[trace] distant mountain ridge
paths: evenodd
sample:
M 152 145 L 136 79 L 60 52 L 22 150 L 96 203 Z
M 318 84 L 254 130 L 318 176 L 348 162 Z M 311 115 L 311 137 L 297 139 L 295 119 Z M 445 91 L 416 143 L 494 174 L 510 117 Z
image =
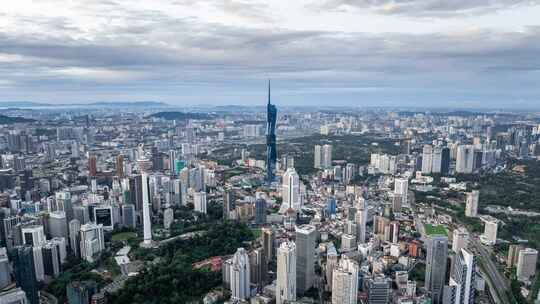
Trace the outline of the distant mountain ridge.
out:
M 202 120 L 203 119 L 209 119 L 214 117 L 213 115 L 205 113 L 188 112 L 168 111 L 166 112 L 157 112 L 146 117 L 149 118 L 158 118 L 168 120 L 177 120 L 198 119 Z
M 30 107 L 37 107 L 45 105 L 41 103 L 40 103 L 25 101 L 10 101 L 6 102 L 0 102 L 0 107 L 11 108 Z
M 43 107 L 85 107 L 83 106 L 92 107 L 169 107 L 170 105 L 166 103 L 162 102 L 152 101 L 147 101 L 131 102 L 127 101 L 95 102 L 90 103 L 70 104 L 59 104 L 43 103 L 27 101 L 9 101 L 5 102 L 0 102 L 0 108 L 20 108 Z
M 98 102 L 85 104 L 85 105 L 92 106 L 109 106 L 113 107 L 124 106 L 148 107 L 166 107 L 171 106 L 168 104 L 163 102 L 149 101 L 143 101 L 139 102 Z
M 20 117 L 13 117 L 2 115 L 0 113 L 0 125 L 5 124 L 24 123 L 34 122 L 37 120 Z

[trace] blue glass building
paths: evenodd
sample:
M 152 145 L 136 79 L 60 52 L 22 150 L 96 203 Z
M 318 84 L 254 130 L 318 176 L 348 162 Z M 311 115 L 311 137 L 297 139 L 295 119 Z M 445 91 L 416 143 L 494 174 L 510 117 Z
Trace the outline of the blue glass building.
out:
M 266 200 L 260 198 L 256 200 L 255 205 L 255 223 L 259 225 L 267 223 L 266 222 Z
M 336 200 L 333 198 L 329 198 L 327 202 L 327 212 L 328 216 L 335 215 L 336 213 L 336 207 L 337 209 Z
M 19 246 L 14 248 L 13 253 L 13 261 L 15 277 L 18 286 L 25 292 L 28 299 L 28 304 L 39 304 L 39 289 L 37 281 L 35 275 L 35 266 L 34 261 L 33 250 L 31 246 Z
M 277 110 L 276 106 L 271 104 L 271 95 L 270 80 L 268 83 L 268 93 L 267 116 L 267 128 L 266 132 L 267 136 L 266 140 L 267 150 L 267 182 L 270 183 L 274 180 L 274 173 L 276 166 L 277 155 L 276 138 L 275 132 L 276 128 L 277 116 Z

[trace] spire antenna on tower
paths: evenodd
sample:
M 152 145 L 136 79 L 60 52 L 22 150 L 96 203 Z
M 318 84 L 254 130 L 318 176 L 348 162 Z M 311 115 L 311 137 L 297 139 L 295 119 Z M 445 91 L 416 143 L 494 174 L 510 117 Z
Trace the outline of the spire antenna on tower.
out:
M 268 81 L 268 104 L 271 104 L 271 83 L 269 78 Z

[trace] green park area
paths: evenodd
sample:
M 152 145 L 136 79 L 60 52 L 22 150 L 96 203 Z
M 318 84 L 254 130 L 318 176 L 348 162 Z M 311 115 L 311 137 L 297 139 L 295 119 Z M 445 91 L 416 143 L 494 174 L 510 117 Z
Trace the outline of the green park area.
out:
M 374 134 L 342 135 L 326 135 L 315 134 L 313 135 L 295 138 L 289 138 L 285 141 L 278 141 L 277 145 L 277 149 L 280 156 L 287 155 L 293 156 L 295 161 L 295 167 L 300 175 L 306 175 L 316 172 L 314 165 L 314 149 L 315 145 L 323 145 L 327 144 L 332 145 L 333 149 L 332 153 L 334 160 L 342 160 L 359 165 L 365 165 L 369 163 L 371 153 L 384 153 L 393 155 L 397 155 L 400 149 L 395 140 L 384 138 Z M 244 148 L 249 152 L 250 157 L 258 159 L 266 159 L 266 145 L 261 143 L 249 145 L 229 145 L 213 152 L 212 157 L 220 163 L 230 165 L 235 158 L 237 159 L 241 156 L 233 154 L 233 151 L 239 151 Z
M 216 222 L 209 226 L 206 234 L 183 240 L 179 239 L 156 249 L 144 249 L 148 252 L 141 252 L 138 257 L 148 265 L 139 275 L 128 280 L 124 288 L 113 294 L 109 295 L 108 302 L 120 304 L 155 303 L 165 304 L 172 303 L 199 303 L 200 299 L 209 291 L 221 285 L 222 281 L 222 276 L 220 272 L 212 272 L 207 269 L 194 269 L 191 264 L 212 257 L 232 254 L 240 247 L 246 247 L 254 238 L 253 231 L 243 224 L 232 222 Z
M 259 238 L 259 236 L 260 238 L 262 234 L 262 230 L 259 228 L 253 228 L 252 231 L 253 234 L 255 239 Z
M 447 236 L 447 231 L 445 227 L 441 225 L 439 225 L 425 224 L 424 226 L 426 234 L 430 236 L 434 236 L 438 235 Z
M 490 205 L 494 205 L 515 210 L 535 212 L 528 215 L 507 213 L 491 214 L 503 222 L 499 230 L 499 237 L 512 242 L 516 238 L 528 240 L 528 246 L 536 248 L 540 245 L 540 186 L 540 162 L 532 160 L 515 160 L 508 163 L 509 170 L 498 174 L 491 174 L 480 178 L 480 209 L 483 209 Z

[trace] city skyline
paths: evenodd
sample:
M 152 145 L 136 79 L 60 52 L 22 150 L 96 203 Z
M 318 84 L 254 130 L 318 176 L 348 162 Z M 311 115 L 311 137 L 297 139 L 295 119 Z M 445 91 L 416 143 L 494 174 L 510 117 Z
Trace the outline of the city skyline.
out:
M 472 108 L 535 108 L 539 100 L 537 55 L 540 48 L 539 2 L 514 0 L 445 2 L 437 0 L 417 1 L 388 1 L 304 0 L 286 4 L 281 1 L 133 1 L 70 1 L 47 0 L 38 2 L 20 1 L 4 5 L 0 10 L 0 101 L 31 101 L 57 104 L 105 101 L 131 101 L 154 100 L 177 106 L 216 105 L 255 105 L 264 102 L 264 81 L 270 77 L 276 85 L 274 104 L 295 106 L 318 105 L 355 106 L 426 106 Z
M 147 303 L 283 303 L 292 301 L 340 304 L 436 303 L 540 303 L 538 261 L 539 235 L 540 159 L 540 113 L 477 111 L 427 111 L 351 108 L 338 110 L 315 107 L 284 108 L 273 104 L 268 86 L 267 113 L 247 107 L 196 108 L 180 112 L 159 105 L 101 104 L 85 107 L 66 106 L 4 109 L 0 122 L 0 303 L 138 304 Z

